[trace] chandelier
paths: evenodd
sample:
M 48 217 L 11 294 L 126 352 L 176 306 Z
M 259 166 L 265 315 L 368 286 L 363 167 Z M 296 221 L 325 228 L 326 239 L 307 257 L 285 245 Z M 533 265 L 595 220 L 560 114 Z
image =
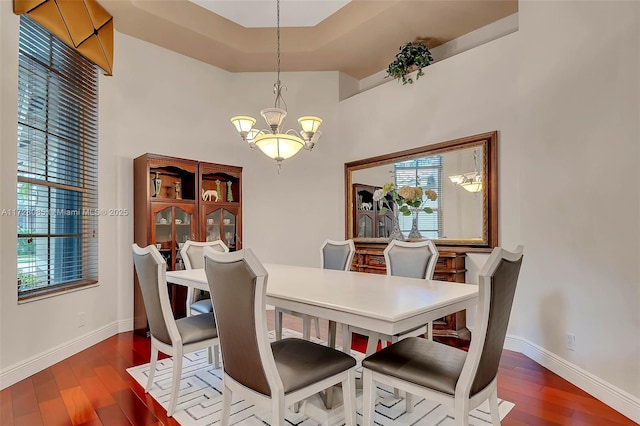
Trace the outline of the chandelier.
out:
M 303 116 L 297 119 L 302 129 L 299 133 L 292 129 L 284 131 L 282 127 L 287 113 L 287 107 L 281 92 L 287 88 L 280 82 L 280 0 L 276 0 L 277 22 L 277 78 L 273 88 L 275 99 L 274 108 L 266 108 L 260 111 L 269 128 L 265 130 L 259 130 L 254 128 L 257 119 L 249 116 L 235 116 L 230 119 L 243 139 L 253 150 L 257 147 L 267 156 L 277 161 L 279 173 L 282 161 L 293 156 L 299 152 L 302 147 L 311 151 L 322 133 L 318 129 L 322 122 L 321 118 L 314 116 Z

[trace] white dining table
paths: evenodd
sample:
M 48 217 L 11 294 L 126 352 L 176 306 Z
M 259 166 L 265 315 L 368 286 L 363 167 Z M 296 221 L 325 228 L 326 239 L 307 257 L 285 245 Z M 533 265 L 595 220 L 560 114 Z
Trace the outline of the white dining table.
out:
M 266 294 L 267 303 L 274 306 L 330 320 L 334 325 L 330 333 L 330 345 L 335 343 L 335 322 L 362 328 L 375 333 L 393 335 L 409 331 L 449 314 L 473 307 L 477 304 L 478 290 L 477 285 L 373 274 L 361 272 L 342 271 L 310 267 L 265 263 L 264 267 L 268 271 Z M 166 272 L 167 283 L 189 286 L 208 291 L 208 283 L 203 269 L 192 269 Z M 345 336 L 343 347 L 348 351 L 351 347 Z

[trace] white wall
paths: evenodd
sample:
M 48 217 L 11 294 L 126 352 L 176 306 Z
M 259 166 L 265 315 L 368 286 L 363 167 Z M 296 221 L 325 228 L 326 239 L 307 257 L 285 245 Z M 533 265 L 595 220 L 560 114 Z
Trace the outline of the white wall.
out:
M 522 241 L 527 245 L 526 285 L 520 291 L 517 316 L 518 334 L 636 397 L 640 396 L 640 277 L 638 263 L 640 256 L 639 197 L 640 123 L 640 2 L 521 2 L 520 38 L 521 63 L 518 94 L 521 161 L 519 192 Z M 576 352 L 566 350 L 567 332 L 576 334 Z
M 500 244 L 508 248 L 525 244 L 525 258 L 509 331 L 552 358 L 566 361 L 590 379 L 604 382 L 603 387 L 638 406 L 640 391 L 640 308 L 638 174 L 639 165 L 639 4 L 635 2 L 520 2 L 520 31 L 428 67 L 424 78 L 410 87 L 391 82 L 347 99 L 340 104 L 341 134 L 349 142 L 346 161 L 499 129 Z M 485 256 L 472 254 L 467 258 L 468 277 L 476 276 Z M 566 350 L 566 333 L 576 334 L 576 352 Z
M 303 152 L 283 164 L 282 174 L 277 175 L 275 162 L 243 146 L 228 120 L 235 113 L 255 114 L 273 102 L 271 87 L 275 74 L 232 74 L 116 33 L 115 76 L 100 80 L 100 207 L 132 208 L 132 157 L 149 152 L 244 166 L 244 240 L 264 261 L 314 265 L 318 263 L 318 247 L 323 238 L 342 238 L 344 230 L 343 162 L 499 129 L 500 243 L 506 247 L 525 244 L 525 258 L 509 333 L 563 366 L 570 365 L 590 380 L 638 406 L 640 391 L 640 256 L 639 165 L 639 4 L 635 2 L 521 2 L 519 31 L 427 67 L 425 76 L 409 87 L 392 81 L 338 103 L 339 73 L 284 73 L 282 80 L 290 89 L 285 94 L 291 116 L 314 113 L 324 117 L 323 136 L 313 153 Z M 4 386 L 22 372 L 18 367 L 27 362 L 33 369 L 52 359 L 39 356 L 73 349 L 130 325 L 133 269 L 129 258 L 133 218 L 100 219 L 100 287 L 17 306 L 15 279 L 15 218 L 2 217 L 0 223 L 0 313 L 0 365 Z M 18 18 L 11 13 L 11 2 L 0 2 L 1 173 L 0 208 L 15 207 L 15 121 Z M 475 277 L 486 256 L 474 254 L 466 258 L 470 277 Z M 566 351 L 565 333 L 576 333 L 576 352 Z M 77 311 L 87 312 L 87 326 L 77 328 Z

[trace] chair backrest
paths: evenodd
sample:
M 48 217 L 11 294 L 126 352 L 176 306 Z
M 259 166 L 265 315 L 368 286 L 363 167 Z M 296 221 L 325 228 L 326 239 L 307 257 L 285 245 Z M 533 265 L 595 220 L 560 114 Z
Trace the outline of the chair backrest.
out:
M 320 248 L 321 262 L 321 268 L 326 269 L 341 270 L 350 271 L 352 261 L 355 251 L 355 246 L 353 240 L 339 241 L 327 239 L 323 243 Z
M 411 242 L 392 240 L 383 251 L 386 265 L 387 275 L 408 277 L 413 278 L 432 279 L 439 254 L 435 244 L 430 240 L 426 240 L 415 242 Z
M 220 253 L 206 247 L 204 251 L 204 267 L 212 298 L 222 353 L 224 372 L 240 384 L 264 395 L 270 396 L 284 388 L 278 374 L 268 338 L 265 300 L 267 277 L 267 272 L 250 249 L 244 249 L 229 253 Z
M 203 251 L 204 247 L 210 247 L 215 250 L 222 252 L 229 252 L 229 248 L 220 240 L 217 240 L 209 242 L 197 242 L 189 240 L 184 243 L 184 244 L 180 251 L 181 256 L 183 260 L 186 269 L 200 269 L 204 267 L 203 258 Z
M 150 245 L 141 249 L 135 242 L 132 247 L 135 269 L 142 294 L 151 335 L 160 341 L 170 345 L 177 340 L 179 336 L 171 308 L 168 293 L 166 279 L 166 263 L 156 246 Z
M 503 348 L 517 283 L 523 257 L 523 247 L 519 245 L 513 253 L 498 247 L 494 249 L 479 274 L 479 298 L 473 335 L 467 358 L 456 389 L 456 397 L 458 397 L 459 388 L 463 395 L 472 396 L 483 389 L 496 378 Z

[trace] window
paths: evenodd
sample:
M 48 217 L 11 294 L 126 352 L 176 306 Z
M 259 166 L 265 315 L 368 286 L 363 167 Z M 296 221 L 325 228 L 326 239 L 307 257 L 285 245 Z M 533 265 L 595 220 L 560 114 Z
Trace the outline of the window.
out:
M 427 200 L 423 207 L 429 207 L 433 209 L 433 213 L 428 214 L 423 212 L 418 214 L 418 228 L 423 238 L 432 239 L 438 239 L 442 232 L 442 217 L 440 205 L 440 197 L 442 193 L 441 177 L 442 175 L 442 156 L 437 155 L 395 163 L 394 168 L 395 182 L 396 188 L 400 188 L 404 186 L 418 186 L 425 190 L 430 189 L 434 191 L 438 194 L 438 199 L 434 201 Z M 401 230 L 406 234 L 411 230 L 412 224 L 412 216 L 406 216 L 399 214 L 399 225 Z
M 48 293 L 95 283 L 98 278 L 97 211 L 97 136 L 98 72 L 97 67 L 39 25 L 23 15 L 20 22 L 18 89 L 17 180 L 17 232 L 18 236 L 17 277 L 19 300 Z

